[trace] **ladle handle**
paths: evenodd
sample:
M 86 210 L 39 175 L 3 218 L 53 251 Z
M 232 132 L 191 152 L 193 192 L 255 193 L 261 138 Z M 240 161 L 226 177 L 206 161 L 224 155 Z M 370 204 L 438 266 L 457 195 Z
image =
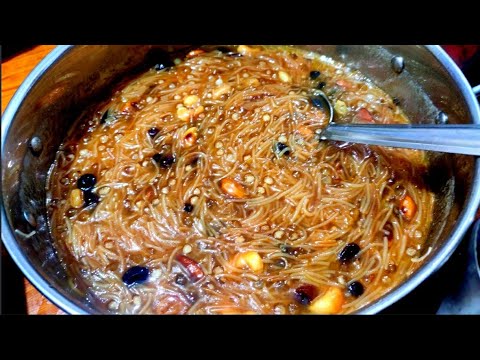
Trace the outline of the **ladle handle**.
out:
M 480 125 L 475 124 L 463 125 L 376 125 L 351 124 L 347 125 L 331 124 L 321 134 L 321 140 L 332 140 L 366 144 L 375 145 L 416 149 L 450 153 L 455 153 L 480 156 Z

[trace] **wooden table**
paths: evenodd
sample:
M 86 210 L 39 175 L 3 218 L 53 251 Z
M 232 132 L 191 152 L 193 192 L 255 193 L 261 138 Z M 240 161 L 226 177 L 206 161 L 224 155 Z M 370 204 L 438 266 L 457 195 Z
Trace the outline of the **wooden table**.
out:
M 18 87 L 30 72 L 55 46 L 53 45 L 40 45 L 9 60 L 2 64 L 2 92 L 1 96 L 2 104 L 2 114 Z M 24 279 L 25 291 L 27 303 L 27 310 L 29 314 L 64 314 L 64 312 L 58 308 L 43 296 L 29 283 L 27 279 Z M 480 218 L 480 209 L 478 214 Z

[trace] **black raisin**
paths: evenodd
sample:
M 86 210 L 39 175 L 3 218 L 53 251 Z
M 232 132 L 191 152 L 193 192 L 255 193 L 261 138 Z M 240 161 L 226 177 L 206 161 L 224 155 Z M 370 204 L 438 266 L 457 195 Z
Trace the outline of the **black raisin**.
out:
M 342 263 L 346 263 L 352 261 L 360 251 L 360 247 L 358 244 L 354 243 L 349 243 L 344 247 L 340 253 L 339 252 L 338 258 Z
M 128 286 L 134 285 L 135 284 L 142 283 L 146 281 L 149 275 L 149 271 L 146 267 L 138 266 L 134 266 L 132 267 L 126 271 L 122 277 L 123 282 Z
M 300 303 L 304 305 L 309 305 L 314 298 L 318 295 L 318 291 L 316 287 L 312 285 L 308 284 L 305 284 L 295 289 L 295 299 Z
M 360 282 L 356 281 L 353 282 L 352 282 L 348 285 L 348 289 L 349 293 L 355 297 L 357 297 L 361 296 L 364 292 L 364 287 Z
M 173 155 L 169 154 L 162 154 L 158 153 L 153 156 L 153 160 L 161 167 L 164 168 L 168 168 L 172 166 L 175 162 L 175 158 Z
M 77 186 L 80 190 L 85 191 L 89 191 L 94 188 L 94 187 L 96 183 L 96 179 L 95 175 L 91 174 L 83 174 L 77 181 Z
M 100 199 L 98 195 L 90 191 L 85 191 L 83 192 L 84 198 L 84 207 L 87 207 L 91 205 L 96 205 L 99 201 Z
M 153 138 L 154 137 L 158 134 L 159 130 L 158 128 L 154 127 L 153 127 L 148 130 L 148 135 Z
M 311 71 L 310 74 L 310 78 L 311 80 L 315 80 L 321 75 L 320 71 Z
M 326 85 L 326 83 L 325 82 L 321 82 L 317 85 L 317 89 L 322 90 Z

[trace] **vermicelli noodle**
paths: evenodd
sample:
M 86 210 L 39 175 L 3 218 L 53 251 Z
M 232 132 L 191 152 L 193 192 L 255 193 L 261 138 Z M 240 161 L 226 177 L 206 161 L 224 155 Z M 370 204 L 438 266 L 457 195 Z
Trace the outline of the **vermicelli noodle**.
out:
M 335 105 L 335 122 L 409 123 L 396 101 L 360 73 L 330 59 L 290 47 L 241 47 L 216 50 L 195 50 L 171 64 L 161 64 L 119 87 L 109 100 L 98 106 L 75 127 L 58 152 L 50 180 L 51 229 L 71 274 L 88 284 L 91 293 L 112 312 L 132 314 L 247 314 L 348 313 L 364 307 L 406 279 L 421 263 L 427 250 L 424 246 L 431 221 L 434 198 L 421 179 L 428 166 L 424 153 L 419 151 L 320 141 L 319 134 L 327 124 L 327 114 L 316 98 L 320 88 Z

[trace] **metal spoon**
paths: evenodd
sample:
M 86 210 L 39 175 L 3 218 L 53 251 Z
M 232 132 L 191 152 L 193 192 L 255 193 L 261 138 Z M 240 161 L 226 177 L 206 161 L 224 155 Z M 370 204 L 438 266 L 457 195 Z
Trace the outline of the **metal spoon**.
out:
M 333 107 L 329 99 L 322 91 L 314 90 L 313 95 L 315 98 L 316 106 L 320 106 L 328 112 L 329 120 L 328 126 L 320 133 L 320 140 L 332 140 L 384 146 L 436 151 L 450 153 L 455 153 L 480 156 L 480 125 L 475 124 L 461 125 L 435 125 L 431 124 L 425 125 L 416 124 L 398 125 L 374 125 L 352 124 L 345 125 L 337 124 L 333 121 L 334 113 Z

